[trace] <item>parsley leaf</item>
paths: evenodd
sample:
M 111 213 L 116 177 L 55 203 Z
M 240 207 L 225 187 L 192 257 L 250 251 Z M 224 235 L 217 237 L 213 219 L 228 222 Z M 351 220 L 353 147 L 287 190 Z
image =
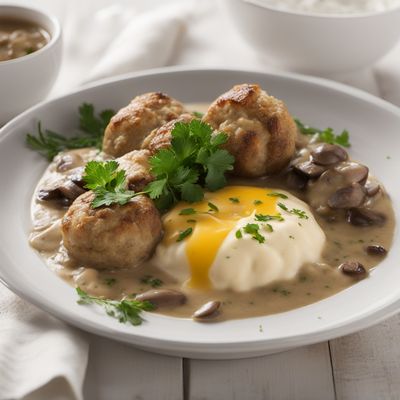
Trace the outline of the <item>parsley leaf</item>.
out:
M 240 202 L 239 198 L 235 197 L 230 197 L 229 200 L 233 203 L 238 203 Z
M 161 279 L 152 277 L 151 275 L 145 275 L 141 280 L 142 283 L 147 284 L 154 288 L 159 287 L 163 285 L 163 281 Z
M 183 240 L 187 237 L 192 234 L 194 228 L 190 227 L 185 230 L 180 232 L 176 241 L 179 242 Z
M 148 301 L 141 301 L 124 299 L 120 301 L 99 298 L 89 295 L 79 287 L 77 287 L 76 291 L 79 297 L 78 304 L 84 305 L 91 304 L 96 304 L 103 307 L 108 315 L 117 319 L 122 323 L 128 322 L 135 326 L 140 325 L 144 319 L 140 316 L 142 311 L 150 311 L 155 308 L 153 304 Z
M 218 212 L 219 212 L 219 208 L 213 203 L 212 202 L 208 202 L 209 210 L 209 211 Z
M 276 192 L 270 192 L 272 193 L 267 193 L 267 196 L 274 197 L 278 197 L 284 199 L 288 199 L 288 196 L 282 193 Z
M 257 240 L 260 244 L 264 243 L 265 241 L 265 237 L 259 233 L 259 230 L 260 228 L 258 224 L 250 223 L 248 223 L 243 229 L 244 232 L 251 235 L 253 239 Z
M 179 213 L 179 215 L 189 215 L 196 214 L 196 210 L 192 208 L 185 208 L 187 209 L 182 209 Z
M 303 123 L 299 119 L 295 119 L 295 122 L 300 132 L 305 135 L 316 135 L 318 141 L 325 142 L 331 144 L 336 144 L 340 145 L 344 147 L 350 147 L 351 145 L 349 141 L 349 133 L 347 130 L 343 130 L 340 134 L 335 134 L 332 128 L 327 128 L 323 130 L 317 128 L 311 127 Z
M 235 233 L 235 235 L 237 239 L 241 239 L 243 237 L 242 233 L 240 229 L 238 229 Z
M 307 219 L 309 218 L 305 211 L 303 210 L 298 209 L 294 208 L 290 210 L 286 205 L 282 203 L 278 203 L 277 205 L 283 210 L 289 213 L 296 215 L 301 219 Z
M 201 119 L 204 115 L 204 113 L 197 111 L 193 111 L 192 114 L 197 118 Z
M 164 211 L 180 200 L 191 202 L 196 202 L 204 199 L 204 188 L 213 191 L 221 188 L 226 185 L 225 172 L 233 169 L 234 157 L 225 150 L 219 148 L 220 145 L 226 142 L 228 136 L 224 133 L 219 133 L 213 136 L 213 131 L 211 126 L 199 120 L 195 119 L 188 123 L 177 122 L 171 132 L 171 147 L 167 149 L 161 149 L 149 159 L 150 167 L 155 180 L 145 188 L 145 192 L 153 199 L 160 210 Z
M 91 204 L 94 209 L 103 206 L 109 206 L 112 204 L 116 204 L 123 205 L 129 202 L 135 195 L 140 194 L 126 189 L 126 175 L 124 170 L 118 170 L 119 165 L 117 161 L 109 161 L 103 162 L 95 161 L 91 161 L 86 164 L 85 171 L 83 178 L 86 188 L 90 189 L 94 192 L 95 197 Z
M 48 129 L 42 129 L 41 122 L 38 122 L 37 132 L 36 135 L 28 133 L 26 136 L 26 143 L 28 147 L 39 152 L 50 161 L 60 152 L 69 149 L 75 149 L 87 147 L 95 147 L 101 149 L 103 139 L 104 131 L 114 113 L 114 110 L 103 110 L 96 117 L 93 104 L 83 103 L 79 108 L 79 121 L 80 131 L 78 135 L 67 137 Z
M 280 215 L 282 214 L 273 215 L 259 214 L 255 214 L 255 219 L 256 221 L 265 222 L 274 220 L 279 221 L 284 221 L 284 218 Z

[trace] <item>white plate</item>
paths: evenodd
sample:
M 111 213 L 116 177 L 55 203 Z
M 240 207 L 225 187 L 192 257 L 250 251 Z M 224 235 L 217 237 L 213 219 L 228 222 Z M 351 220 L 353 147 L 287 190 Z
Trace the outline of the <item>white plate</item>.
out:
M 325 300 L 291 311 L 269 316 L 230 321 L 212 324 L 205 324 L 146 313 L 146 322 L 138 327 L 121 324 L 95 308 L 78 305 L 74 290 L 49 270 L 28 244 L 28 234 L 30 230 L 30 199 L 34 188 L 47 163 L 37 154 L 24 146 L 25 133 L 36 131 L 37 121 L 41 119 L 43 126 L 66 134 L 78 126 L 77 109 L 82 102 L 92 102 L 98 110 L 110 107 L 118 109 L 138 94 L 149 91 L 163 91 L 185 102 L 209 102 L 235 84 L 245 82 L 258 83 L 270 93 L 286 102 L 292 114 L 315 126 L 350 130 L 352 144 L 351 155 L 369 166 L 373 172 L 385 185 L 393 199 L 396 215 L 399 216 L 400 192 L 397 152 L 400 147 L 400 111 L 396 107 L 363 92 L 343 85 L 319 79 L 296 75 L 276 75 L 252 72 L 227 70 L 203 70 L 164 69 L 103 82 L 68 95 L 36 106 L 14 119 L 0 131 L 0 180 L 1 184 L 0 233 L 0 278 L 8 287 L 22 297 L 54 315 L 82 329 L 162 353 L 197 358 L 232 358 L 256 356 L 329 339 L 356 331 L 378 322 L 396 312 L 400 304 L 400 247 L 397 229 L 393 246 L 388 256 L 369 278 Z

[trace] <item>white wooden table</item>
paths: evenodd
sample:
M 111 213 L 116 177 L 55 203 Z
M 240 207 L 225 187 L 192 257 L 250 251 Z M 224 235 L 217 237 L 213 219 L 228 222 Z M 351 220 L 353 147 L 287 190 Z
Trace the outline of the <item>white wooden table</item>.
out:
M 273 355 L 250 359 L 222 361 L 212 361 L 185 359 L 163 356 L 145 352 L 132 347 L 88 334 L 91 346 L 84 391 L 86 400 L 215 400 L 235 399 L 240 400 L 270 399 L 275 400 L 329 400 L 333 399 L 368 400 L 400 399 L 400 316 L 395 316 L 386 322 L 363 331 L 338 339 Z M 207 60 L 212 59 L 213 64 L 224 63 L 231 67 L 246 68 L 243 62 L 253 63 L 248 68 L 256 68 L 256 57 L 251 55 L 233 58 L 223 52 L 227 35 L 212 35 L 212 39 L 203 38 L 205 46 L 196 46 L 197 58 L 192 60 L 190 50 L 172 62 L 207 65 Z M 362 87 L 381 96 L 394 98 L 393 91 L 398 90 L 388 81 L 383 79 L 383 72 L 389 77 L 396 70 L 391 66 L 375 74 L 375 79 L 366 84 L 361 73 L 360 82 L 354 77 L 349 83 Z M 51 9 L 62 19 L 68 3 L 60 0 L 22 0 L 31 3 L 37 3 L 43 7 Z M 191 28 L 190 47 L 194 46 L 205 30 L 212 31 L 212 14 L 207 15 L 206 20 Z M 202 52 L 206 47 L 215 46 L 213 57 L 207 58 Z M 49 396 L 42 400 L 61 400 L 49 386 Z M 117 0 L 97 0 L 94 4 L 98 8 L 100 3 L 117 3 Z M 81 2 L 82 7 L 88 6 L 89 2 Z M 241 47 L 242 53 L 249 51 Z M 221 53 L 219 59 L 215 53 Z
M 348 400 L 389 400 L 400 399 L 400 317 L 396 316 L 379 325 L 357 333 L 327 342 L 300 348 L 277 354 L 250 359 L 219 361 L 185 359 L 163 356 L 145 352 L 128 346 L 92 336 L 89 363 L 85 386 L 85 400 L 133 399 L 144 400 L 223 400 L 227 399 L 248 400 L 270 399 L 275 400 Z M 110 376 L 110 369 L 103 366 L 118 363 L 115 374 Z

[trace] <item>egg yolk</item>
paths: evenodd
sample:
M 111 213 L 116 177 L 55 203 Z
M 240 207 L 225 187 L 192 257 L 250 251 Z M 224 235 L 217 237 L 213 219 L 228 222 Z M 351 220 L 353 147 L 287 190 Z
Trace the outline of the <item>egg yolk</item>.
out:
M 256 187 L 238 186 L 228 186 L 218 191 L 205 193 L 203 201 L 195 203 L 180 202 L 170 211 L 163 218 L 165 234 L 163 241 L 167 245 L 180 240 L 185 240 L 185 249 L 191 272 L 188 286 L 197 289 L 205 289 L 210 286 L 209 277 L 209 271 L 222 243 L 231 230 L 236 226 L 238 220 L 250 216 L 253 212 L 271 215 L 277 215 L 276 207 L 277 197 L 269 195 L 274 190 Z M 187 236 L 181 234 L 187 231 Z

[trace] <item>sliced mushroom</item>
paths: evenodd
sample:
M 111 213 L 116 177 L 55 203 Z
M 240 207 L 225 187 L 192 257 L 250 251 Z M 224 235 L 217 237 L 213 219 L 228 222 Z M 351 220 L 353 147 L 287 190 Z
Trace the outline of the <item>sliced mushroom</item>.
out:
M 56 168 L 58 172 L 64 172 L 71 169 L 75 168 L 83 164 L 83 160 L 81 156 L 79 154 L 75 153 L 70 153 L 66 154 L 60 155 L 58 160 L 57 161 Z
M 342 162 L 334 167 L 334 170 L 341 174 L 346 182 L 350 184 L 355 183 L 359 183 L 364 185 L 368 177 L 369 171 L 368 167 L 365 166 L 358 163 L 352 162 Z
M 342 161 L 346 161 L 348 158 L 348 154 L 341 146 L 325 143 L 317 146 L 311 153 L 312 161 L 317 164 L 326 166 L 335 164 Z
M 150 290 L 137 295 L 135 299 L 139 301 L 148 301 L 158 307 L 169 306 L 169 307 L 183 305 L 186 301 L 186 296 L 181 292 L 175 290 L 169 289 L 153 289 L 155 290 Z
M 84 167 L 78 167 L 70 171 L 71 173 L 69 176 L 69 178 L 73 183 L 82 188 L 84 188 L 85 184 L 85 182 L 83 178 L 84 174 Z
M 364 187 L 357 183 L 356 183 L 344 188 L 338 190 L 329 197 L 328 202 L 329 207 L 336 209 L 341 209 L 352 208 L 361 206 L 365 199 L 366 195 L 366 191 Z
M 308 179 L 305 175 L 296 173 L 294 170 L 288 173 L 286 177 L 286 182 L 289 187 L 289 188 L 297 190 L 302 190 L 306 187 Z
M 192 317 L 195 319 L 206 319 L 215 317 L 218 315 L 218 311 L 220 307 L 221 303 L 220 301 L 210 301 L 201 306 L 198 310 L 195 311 Z
M 367 275 L 367 271 L 363 265 L 360 262 L 356 261 L 346 261 L 339 266 L 339 269 L 345 274 L 354 277 L 359 278 L 363 278 Z
M 384 214 L 377 212 L 364 208 L 352 208 L 347 213 L 347 221 L 351 224 L 355 226 L 363 227 L 374 226 L 380 226 L 384 225 L 386 221 L 386 217 Z
M 62 196 L 61 192 L 58 187 L 53 187 L 55 188 L 44 188 L 40 189 L 37 193 L 37 199 L 44 201 L 57 200 L 62 198 Z
M 63 185 L 59 187 L 59 189 L 63 196 L 64 197 L 71 200 L 74 200 L 86 191 L 71 181 L 66 181 Z
M 64 201 L 67 200 L 74 200 L 86 191 L 77 185 L 70 181 L 65 182 L 57 185 L 51 188 L 44 188 L 39 190 L 37 194 L 37 198 L 42 201 L 48 201 L 53 200 L 62 201 L 63 205 L 67 205 L 70 204 L 70 201 Z
M 376 196 L 375 195 L 379 192 L 381 188 L 379 184 L 375 182 L 371 181 L 367 181 L 365 185 L 365 187 L 367 191 L 367 195 L 370 197 Z
M 318 178 L 326 169 L 326 167 L 319 165 L 316 164 L 310 161 L 306 161 L 297 164 L 293 166 L 293 169 L 297 172 L 306 176 L 307 178 L 312 179 Z
M 367 254 L 375 256 L 383 256 L 387 254 L 387 250 L 382 246 L 380 245 L 370 245 L 366 247 L 366 250 Z

